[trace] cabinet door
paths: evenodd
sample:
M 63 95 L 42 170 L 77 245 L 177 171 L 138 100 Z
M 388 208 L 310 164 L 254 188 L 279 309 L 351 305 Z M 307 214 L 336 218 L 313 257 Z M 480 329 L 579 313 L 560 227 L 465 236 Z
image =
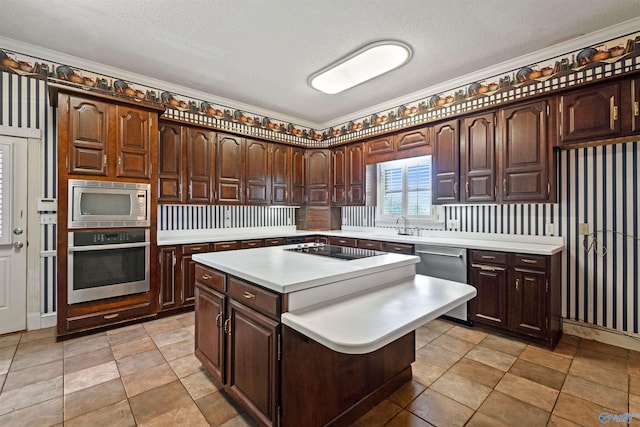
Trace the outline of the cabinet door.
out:
M 291 164 L 290 168 L 291 182 L 291 198 L 290 203 L 293 205 L 300 206 L 305 204 L 306 171 L 306 162 L 305 149 L 303 148 L 291 147 Z
M 433 146 L 433 153 L 432 170 L 433 168 L 432 199 L 432 203 L 449 203 L 459 201 L 458 189 L 459 171 L 459 147 L 458 124 L 458 120 L 453 120 L 448 122 L 437 124 L 431 128 L 431 139 Z
M 192 254 L 205 253 L 210 251 L 210 247 L 208 243 L 204 243 L 200 244 L 182 245 L 181 268 L 181 285 L 179 289 L 179 295 L 177 298 L 180 305 L 191 305 L 194 303 L 195 293 L 195 287 L 196 277 L 195 275 L 196 263 L 192 258 Z
M 286 205 L 289 203 L 290 187 L 289 173 L 291 160 L 291 149 L 287 146 L 279 144 L 272 144 L 272 151 L 271 174 L 271 204 L 276 205 Z
M 395 151 L 393 140 L 394 139 L 392 135 L 389 135 L 366 141 L 365 144 L 365 154 L 366 158 L 365 160 L 367 164 L 386 161 L 394 159 Z
M 213 199 L 212 194 L 212 188 L 214 172 L 215 133 L 207 130 L 195 128 L 187 128 L 187 178 L 188 186 L 187 203 L 211 203 Z
M 347 199 L 346 178 L 347 170 L 346 147 L 342 146 L 331 150 L 331 156 L 332 160 L 331 171 L 332 205 L 337 206 L 342 206 L 346 204 Z
M 246 153 L 245 160 L 245 184 L 246 192 L 245 203 L 250 204 L 265 205 L 270 203 L 271 199 L 270 170 L 271 157 L 270 159 L 271 143 L 246 139 L 245 144 Z
M 576 142 L 592 140 L 607 137 L 615 137 L 621 135 L 621 127 L 618 115 L 618 109 L 620 97 L 620 83 L 612 83 L 606 85 L 574 91 L 562 96 L 560 101 L 561 105 L 561 128 L 560 143 L 569 144 Z
M 226 297 L 222 294 L 198 282 L 195 289 L 195 355 L 206 368 L 208 373 L 212 375 L 221 385 L 225 380 L 224 359 L 225 353 L 224 349 L 225 341 L 225 335 L 222 328 L 226 317 L 224 309 Z
M 509 290 L 511 296 L 509 303 L 509 328 L 518 332 L 533 336 L 545 337 L 547 332 L 547 288 L 546 273 L 543 271 L 530 270 L 515 268 L 514 273 L 513 282 Z
M 159 247 L 160 276 L 159 279 L 160 283 L 159 298 L 159 306 L 160 310 L 172 308 L 177 306 L 178 302 L 176 298 L 179 292 L 179 285 L 178 281 L 179 277 L 176 273 L 177 253 L 177 247 L 173 246 L 166 247 Z
M 279 329 L 278 322 L 252 310 L 230 298 L 228 305 L 230 323 L 227 327 L 229 332 L 227 340 L 227 390 L 233 398 L 243 403 L 245 407 L 255 408 L 255 415 L 262 421 L 258 424 L 271 425 L 275 424 L 279 392 L 278 388 L 279 382 L 278 339 Z
M 108 148 L 108 139 L 109 105 L 105 103 L 81 98 L 73 96 L 69 96 L 68 112 L 69 116 L 69 149 L 68 170 L 69 174 L 97 175 L 108 176 L 108 164 L 107 160 Z
M 631 131 L 635 133 L 640 132 L 640 78 L 631 79 L 631 83 L 632 99 L 631 98 L 632 105 L 632 114 Z
M 479 323 L 487 324 L 507 328 L 507 273 L 506 268 L 495 266 L 473 264 L 470 268 L 470 284 L 476 288 L 477 292 L 477 296 L 470 301 L 470 312 L 472 320 Z
M 329 190 L 331 163 L 330 158 L 330 153 L 328 149 L 315 149 L 307 151 L 307 179 L 306 183 L 307 201 L 307 205 L 327 206 L 329 203 Z
M 350 144 L 346 149 L 347 159 L 347 202 L 351 205 L 363 205 L 365 202 L 365 187 L 366 177 L 364 157 L 364 147 L 362 143 Z
M 547 101 L 537 101 L 503 109 L 500 114 L 502 161 L 502 201 L 549 201 L 550 185 L 548 176 L 550 167 L 547 128 Z
M 166 123 L 161 123 L 159 129 L 158 193 L 158 202 L 163 203 L 180 203 L 184 202 L 182 189 L 183 181 L 182 151 L 183 143 L 182 127 L 178 124 Z
M 116 138 L 117 160 L 116 176 L 120 177 L 150 179 L 150 131 L 152 124 L 151 113 L 147 111 L 134 108 L 122 105 L 116 105 Z
M 395 136 L 395 141 L 396 151 L 400 152 L 404 150 L 414 149 L 415 148 L 428 146 L 430 144 L 429 135 L 429 129 L 425 127 L 421 129 L 416 129 L 409 131 L 400 133 Z
M 244 140 L 239 137 L 221 134 L 218 136 L 217 149 L 217 202 L 225 204 L 240 204 L 244 203 L 243 190 L 242 186 L 243 182 L 244 164 Z
M 495 117 L 494 113 L 488 113 L 465 118 L 461 123 L 461 151 L 460 155 L 461 163 L 461 183 L 465 187 L 462 199 L 468 202 L 483 202 L 496 200 L 495 193 Z

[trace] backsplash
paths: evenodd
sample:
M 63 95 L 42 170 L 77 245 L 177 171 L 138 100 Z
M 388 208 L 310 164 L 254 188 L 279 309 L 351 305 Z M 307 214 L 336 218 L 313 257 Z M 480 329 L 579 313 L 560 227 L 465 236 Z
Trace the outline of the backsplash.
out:
M 171 230 L 188 230 L 230 228 L 265 227 L 286 226 L 295 225 L 295 207 L 243 206 L 199 205 L 158 205 L 158 230 L 164 231 Z

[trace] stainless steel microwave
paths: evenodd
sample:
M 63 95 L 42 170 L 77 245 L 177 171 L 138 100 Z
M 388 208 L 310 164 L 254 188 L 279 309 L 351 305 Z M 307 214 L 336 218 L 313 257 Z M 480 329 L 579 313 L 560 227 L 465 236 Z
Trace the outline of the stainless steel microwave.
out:
M 68 180 L 69 197 L 68 216 L 68 225 L 69 229 L 86 228 L 123 227 L 148 227 L 150 223 L 150 184 L 138 183 L 85 180 Z

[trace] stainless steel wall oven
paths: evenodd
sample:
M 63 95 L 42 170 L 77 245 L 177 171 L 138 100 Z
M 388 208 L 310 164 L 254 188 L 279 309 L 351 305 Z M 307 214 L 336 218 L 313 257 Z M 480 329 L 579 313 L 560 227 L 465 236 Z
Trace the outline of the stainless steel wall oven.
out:
M 81 231 L 69 232 L 68 247 L 68 303 L 72 304 L 149 291 L 149 257 L 150 250 L 149 229 L 115 229 L 106 231 Z

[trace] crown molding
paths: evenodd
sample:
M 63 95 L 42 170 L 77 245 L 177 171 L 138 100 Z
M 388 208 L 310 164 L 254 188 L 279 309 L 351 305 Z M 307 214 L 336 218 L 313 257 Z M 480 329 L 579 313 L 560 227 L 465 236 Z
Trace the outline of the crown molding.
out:
M 175 84 L 143 75 L 131 72 L 107 65 L 49 49 L 0 36 L 0 46 L 8 50 L 50 61 L 121 79 L 135 83 L 168 91 L 178 95 L 199 99 L 228 107 L 294 124 L 318 130 L 320 129 L 320 124 L 237 101 Z
M 640 27 L 640 16 L 616 25 L 565 41 L 543 49 L 473 72 L 385 102 L 342 116 L 320 124 L 320 128 L 324 129 L 384 111 L 437 94 L 505 73 L 521 67 L 539 62 L 578 50 L 638 31 Z

